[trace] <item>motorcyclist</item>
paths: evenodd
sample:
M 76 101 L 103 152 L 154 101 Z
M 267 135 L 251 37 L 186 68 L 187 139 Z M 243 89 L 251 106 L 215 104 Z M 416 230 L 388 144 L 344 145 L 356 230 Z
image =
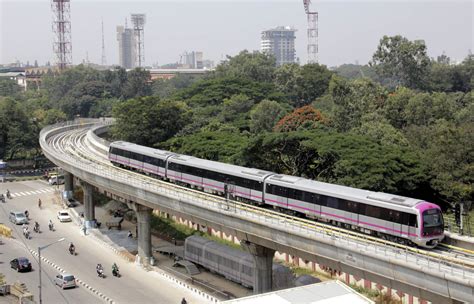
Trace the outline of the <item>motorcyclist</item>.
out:
M 29 214 L 28 210 L 24 210 L 26 211 L 24 213 L 26 218 L 29 219 Z
M 35 232 L 39 232 L 40 228 L 39 223 L 37 222 L 35 222 L 34 229 Z
M 69 250 L 70 254 L 74 254 L 75 252 L 75 245 L 71 242 L 69 246 Z
M 119 272 L 119 269 L 116 263 L 113 263 L 112 268 L 112 273 L 114 276 L 118 276 Z
M 98 275 L 100 278 L 103 274 L 103 268 L 101 264 L 99 264 L 101 263 L 97 264 L 96 269 Z
M 29 238 L 29 229 L 27 225 L 25 224 L 23 224 L 23 233 L 26 238 Z

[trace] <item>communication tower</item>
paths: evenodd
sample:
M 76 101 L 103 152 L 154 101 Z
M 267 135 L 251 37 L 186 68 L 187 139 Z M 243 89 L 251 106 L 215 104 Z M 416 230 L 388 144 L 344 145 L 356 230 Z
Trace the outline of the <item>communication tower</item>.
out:
M 308 56 L 308 63 L 318 63 L 318 13 L 315 11 L 311 11 L 310 8 L 311 0 L 303 0 L 306 16 L 307 14 L 308 26 L 307 32 L 308 40 L 307 50 Z
M 102 50 L 101 65 L 105 66 L 106 64 L 106 60 L 105 47 L 104 30 L 104 24 L 102 19 Z
M 145 61 L 144 48 L 144 32 L 145 18 L 145 14 L 131 14 L 131 21 L 133 25 L 133 28 L 136 41 L 137 56 L 136 58 L 138 68 L 143 66 Z
M 51 7 L 53 14 L 53 22 L 52 26 L 54 35 L 53 50 L 56 55 L 57 64 L 60 70 L 64 69 L 68 66 L 72 64 L 72 55 L 71 32 L 70 9 L 70 0 L 51 0 Z

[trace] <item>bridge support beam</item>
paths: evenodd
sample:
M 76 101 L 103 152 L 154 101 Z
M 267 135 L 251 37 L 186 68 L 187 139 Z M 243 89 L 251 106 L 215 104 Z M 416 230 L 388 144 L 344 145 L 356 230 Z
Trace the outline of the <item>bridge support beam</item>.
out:
M 242 248 L 253 256 L 255 264 L 255 270 L 254 281 L 253 286 L 254 294 L 258 294 L 272 291 L 272 273 L 273 259 L 275 250 L 244 240 L 241 243 Z
M 137 218 L 138 236 L 137 234 L 138 242 L 138 254 L 141 264 L 146 265 L 154 264 L 152 252 L 151 237 L 151 228 L 150 224 L 151 214 L 154 209 L 138 204 L 134 204 L 134 209 L 136 212 Z
M 91 185 L 87 183 L 82 181 L 81 184 L 83 190 L 84 204 L 85 211 L 84 214 L 85 219 L 85 223 L 84 223 L 87 228 L 95 228 L 95 206 L 93 201 L 92 192 L 93 189 Z
M 73 174 L 70 173 L 66 171 L 64 173 L 65 181 L 65 185 L 64 187 L 65 191 L 73 191 L 74 187 L 73 182 Z

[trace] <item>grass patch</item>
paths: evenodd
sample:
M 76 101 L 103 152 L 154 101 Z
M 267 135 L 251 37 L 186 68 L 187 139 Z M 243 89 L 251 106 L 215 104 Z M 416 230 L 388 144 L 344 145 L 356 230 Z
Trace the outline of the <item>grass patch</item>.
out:
M 165 218 L 155 214 L 152 214 L 151 219 L 151 225 L 152 229 L 161 232 L 159 233 L 166 236 L 169 238 L 174 238 L 175 240 L 179 240 L 183 241 L 187 237 L 196 234 L 203 235 L 203 233 L 190 228 L 185 225 L 178 223 L 171 219 Z

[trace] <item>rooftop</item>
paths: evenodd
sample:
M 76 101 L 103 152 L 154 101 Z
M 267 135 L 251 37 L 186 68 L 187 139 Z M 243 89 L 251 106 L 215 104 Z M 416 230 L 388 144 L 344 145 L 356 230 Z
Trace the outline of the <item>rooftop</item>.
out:
M 276 291 L 222 302 L 228 304 L 265 304 L 269 303 L 276 304 L 319 304 L 340 303 L 361 304 L 374 303 L 374 302 L 363 296 L 339 281 L 328 281 L 319 283 Z

